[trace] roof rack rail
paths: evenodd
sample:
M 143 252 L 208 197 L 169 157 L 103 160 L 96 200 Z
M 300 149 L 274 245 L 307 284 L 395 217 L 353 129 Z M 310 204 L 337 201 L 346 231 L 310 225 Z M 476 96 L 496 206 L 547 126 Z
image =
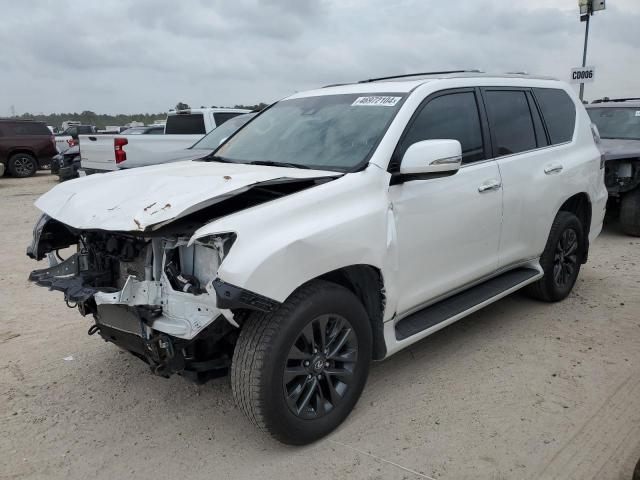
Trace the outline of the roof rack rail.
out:
M 438 71 L 426 72 L 407 74 L 397 75 L 382 77 L 368 79 L 359 81 L 358 83 L 369 83 L 377 81 L 387 80 L 391 79 L 413 77 L 417 76 L 436 75 L 452 74 L 461 73 L 481 73 L 480 70 L 475 69 L 473 70 L 460 70 Z
M 640 98 L 636 97 L 622 98 L 614 98 L 604 97 L 600 99 L 593 100 L 592 103 L 597 104 L 597 103 L 614 102 L 636 101 L 640 101 Z

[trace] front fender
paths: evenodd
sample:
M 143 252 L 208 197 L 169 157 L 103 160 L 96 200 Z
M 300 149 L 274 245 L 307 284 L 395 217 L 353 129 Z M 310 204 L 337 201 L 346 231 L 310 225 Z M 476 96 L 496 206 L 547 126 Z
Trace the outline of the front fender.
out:
M 218 277 L 225 282 L 282 302 L 299 286 L 328 272 L 353 264 L 369 264 L 384 272 L 389 269 L 387 252 L 389 247 L 387 240 L 387 214 L 388 204 L 386 194 L 387 174 L 374 165 L 361 172 L 348 174 L 336 180 L 236 213 L 213 222 L 195 232 L 193 239 L 221 232 L 236 232 L 237 238 L 218 270 Z

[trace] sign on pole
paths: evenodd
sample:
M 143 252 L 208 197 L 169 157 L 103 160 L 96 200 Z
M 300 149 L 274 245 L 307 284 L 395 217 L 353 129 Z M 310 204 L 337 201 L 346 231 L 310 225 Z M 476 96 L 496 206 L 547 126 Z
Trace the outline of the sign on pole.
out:
M 589 13 L 589 0 L 579 0 L 578 4 L 579 2 L 580 15 L 585 15 Z
M 595 67 L 591 66 L 592 67 L 578 67 L 571 69 L 570 83 L 579 84 L 593 82 L 595 75 Z
M 594 12 L 604 10 L 606 7 L 606 0 L 578 0 L 580 15 L 585 15 L 590 14 Z

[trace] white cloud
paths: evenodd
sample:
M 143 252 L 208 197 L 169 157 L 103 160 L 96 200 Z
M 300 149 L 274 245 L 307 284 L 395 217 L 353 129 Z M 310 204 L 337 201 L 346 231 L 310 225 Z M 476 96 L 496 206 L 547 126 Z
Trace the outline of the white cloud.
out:
M 16 2 L 12 0 L 0 0 L 4 23 L 0 33 L 0 115 L 6 115 L 13 104 L 18 112 L 82 111 L 115 112 L 162 111 L 182 100 L 192 105 L 228 105 L 275 100 L 293 92 L 330 83 L 352 81 L 379 75 L 465 67 L 496 71 L 523 70 L 566 78 L 570 68 L 581 62 L 583 26 L 577 18 L 577 0 L 538 0 L 534 1 L 474 0 L 425 1 L 343 0 L 308 1 L 292 0 L 237 0 L 233 2 L 218 0 L 151 0 L 90 2 L 74 0 Z M 638 96 L 637 27 L 640 22 L 640 3 L 635 0 L 609 0 L 607 11 L 598 13 L 593 20 L 588 63 L 598 66 L 597 81 L 587 87 L 587 96 Z

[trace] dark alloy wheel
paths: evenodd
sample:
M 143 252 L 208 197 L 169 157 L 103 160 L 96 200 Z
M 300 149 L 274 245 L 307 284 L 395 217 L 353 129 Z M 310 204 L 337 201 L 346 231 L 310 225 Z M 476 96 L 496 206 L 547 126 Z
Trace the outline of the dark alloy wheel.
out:
M 567 297 L 571 291 L 577 279 L 581 265 L 585 257 L 585 235 L 582 224 L 575 214 L 565 211 L 560 211 L 554 219 L 545 248 L 540 258 L 540 263 L 544 272 L 544 276 L 536 282 L 528 286 L 526 290 L 529 295 L 537 299 L 549 302 L 559 301 Z
M 12 156 L 9 161 L 8 168 L 12 176 L 22 178 L 33 176 L 37 170 L 37 163 L 35 159 L 32 155 L 19 153 Z
M 372 337 L 371 324 L 364 306 L 354 294 L 343 286 L 323 280 L 314 280 L 296 289 L 276 311 L 269 313 L 253 312 L 243 324 L 235 347 L 231 369 L 232 392 L 237 405 L 254 424 L 283 443 L 294 445 L 308 444 L 330 433 L 348 416 L 358 400 L 366 382 L 372 354 Z
M 578 236 L 575 230 L 571 228 L 567 228 L 562 233 L 560 239 L 557 244 L 555 253 L 553 271 L 553 279 L 555 284 L 560 288 L 565 288 L 567 284 L 572 278 L 577 265 L 578 241 Z
M 283 376 L 283 385 L 286 401 L 292 413 L 301 418 L 312 419 L 320 417 L 334 410 L 346 395 L 358 357 L 358 343 L 352 325 L 340 315 L 321 315 L 310 322 L 302 331 L 289 351 Z

